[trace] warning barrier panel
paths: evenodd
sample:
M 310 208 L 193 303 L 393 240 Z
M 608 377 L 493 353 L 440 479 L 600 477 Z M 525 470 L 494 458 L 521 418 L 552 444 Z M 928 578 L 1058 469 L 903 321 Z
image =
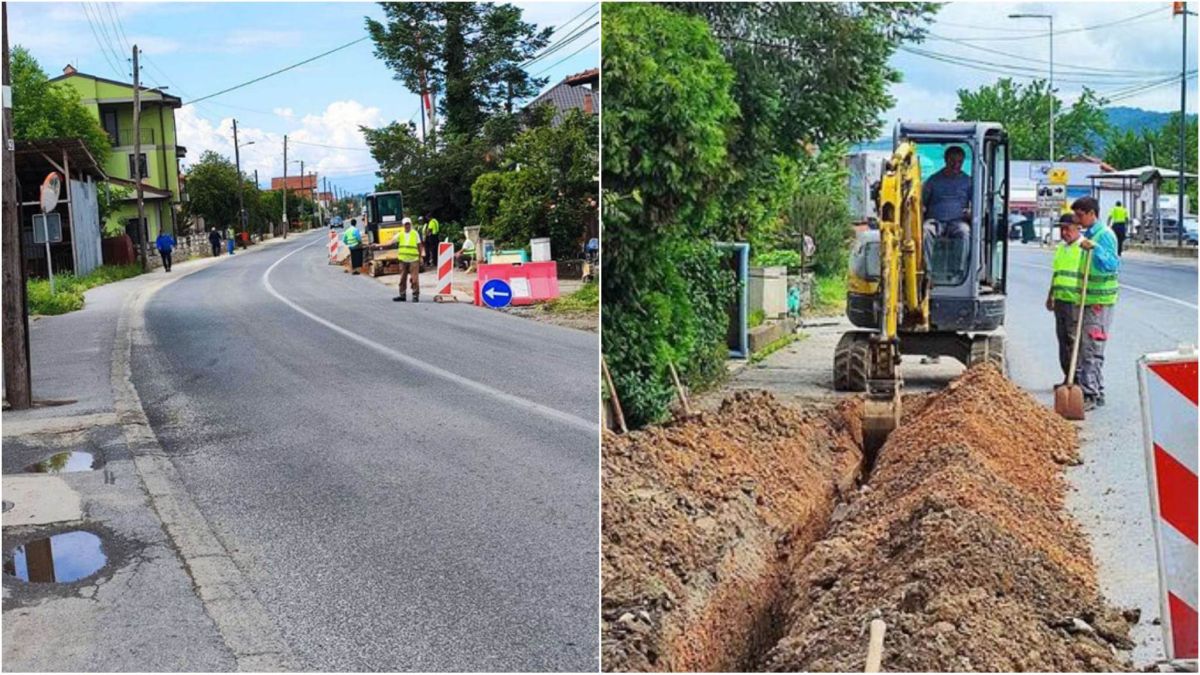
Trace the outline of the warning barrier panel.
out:
M 436 295 L 452 296 L 452 283 L 454 252 L 453 244 L 448 242 L 439 243 L 437 261 L 437 284 Z
M 508 283 L 512 291 L 512 305 L 526 305 L 559 297 L 557 277 L 557 264 L 551 261 L 504 264 L 484 264 L 478 266 L 478 275 L 474 285 L 475 305 L 483 306 L 481 294 L 482 286 L 492 279 L 501 279 Z
M 1198 630 L 1197 569 L 1197 503 L 1199 495 L 1197 480 L 1198 446 L 1197 424 L 1200 420 L 1197 410 L 1198 376 L 1197 357 L 1194 350 L 1144 355 L 1137 363 L 1148 477 L 1159 570 L 1162 624 L 1168 659 L 1196 659 Z

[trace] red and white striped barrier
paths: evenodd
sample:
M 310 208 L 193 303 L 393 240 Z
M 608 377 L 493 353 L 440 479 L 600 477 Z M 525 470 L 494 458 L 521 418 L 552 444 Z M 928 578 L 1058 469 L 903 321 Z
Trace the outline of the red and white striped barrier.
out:
M 454 255 L 454 245 L 449 242 L 441 242 L 438 247 L 437 266 L 437 282 L 435 300 L 453 299 L 452 286 Z
M 1197 569 L 1198 433 L 1198 377 L 1197 356 L 1194 350 L 1147 354 L 1137 362 L 1149 486 L 1159 568 L 1162 625 L 1168 659 L 1197 659 Z
M 337 233 L 330 229 L 329 236 L 329 262 L 332 263 L 336 262 L 337 253 L 339 241 Z

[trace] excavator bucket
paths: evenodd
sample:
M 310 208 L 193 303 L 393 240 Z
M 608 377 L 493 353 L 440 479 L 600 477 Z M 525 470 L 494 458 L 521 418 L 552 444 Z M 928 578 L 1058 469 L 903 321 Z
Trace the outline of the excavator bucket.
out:
M 902 410 L 900 388 L 890 381 L 878 388 L 872 387 L 876 391 L 870 391 L 865 399 L 862 422 L 863 448 L 868 467 L 873 466 L 879 451 L 891 432 L 899 426 Z

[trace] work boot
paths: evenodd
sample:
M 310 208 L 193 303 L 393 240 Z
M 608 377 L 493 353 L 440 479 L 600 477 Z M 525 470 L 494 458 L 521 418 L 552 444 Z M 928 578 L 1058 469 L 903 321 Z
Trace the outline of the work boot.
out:
M 1084 401 L 1083 410 L 1087 412 L 1095 410 L 1097 406 L 1097 399 L 1094 397 L 1085 396 Z
M 419 303 L 419 297 L 415 295 L 414 296 L 413 302 L 415 303 Z
M 394 302 L 406 302 L 407 300 L 406 296 L 400 295 L 402 296 L 395 296 L 393 299 Z
M 352 271 L 352 275 L 360 275 L 360 271 L 356 269 Z
M 1102 395 L 1096 397 L 1095 401 L 1097 407 L 1101 407 L 1105 406 L 1105 397 Z

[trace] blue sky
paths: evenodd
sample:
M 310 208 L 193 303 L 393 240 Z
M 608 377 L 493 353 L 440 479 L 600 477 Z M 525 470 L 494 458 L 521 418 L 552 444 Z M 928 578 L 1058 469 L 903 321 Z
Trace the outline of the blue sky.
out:
M 68 62 L 83 72 L 131 82 L 128 43 L 136 43 L 143 52 L 142 79 L 150 86 L 168 86 L 168 91 L 187 102 L 300 61 L 365 36 L 364 16 L 384 20 L 377 4 L 352 2 L 262 3 L 89 2 L 39 3 L 9 3 L 10 44 L 28 47 L 47 73 L 55 77 Z M 305 160 L 305 172 L 314 170 L 348 191 L 370 191 L 375 185 L 374 164 L 356 127 L 363 125 L 378 127 L 395 120 L 417 120 L 419 98 L 392 78 L 392 72 L 373 55 L 370 39 L 270 79 L 176 111 L 182 144 L 188 147 L 187 164 L 209 149 L 233 157 L 231 119 L 237 117 L 240 143 L 255 142 L 242 148 L 242 167 L 250 173 L 256 168 L 265 187 L 271 175 L 282 175 L 282 135 L 289 134 L 288 160 Z M 570 74 L 599 66 L 599 35 L 597 25 L 554 54 L 529 66 L 530 73 L 550 79 L 548 86 Z M 525 19 L 540 26 L 564 27 L 552 41 L 599 20 L 595 2 L 515 2 L 524 9 Z M 292 163 L 288 174 L 298 173 L 300 166 Z
M 1170 2 L 1005 3 L 985 2 L 958 2 L 945 5 L 938 13 L 930 30 L 932 37 L 914 47 L 936 56 L 945 55 L 976 60 L 969 66 L 948 64 L 933 57 L 899 51 L 890 63 L 903 74 L 903 82 L 890 89 L 897 104 L 884 115 L 887 135 L 895 119 L 930 120 L 953 118 L 958 88 L 974 89 L 1003 76 L 983 69 L 993 65 L 1028 68 L 1016 79 L 1024 84 L 1034 77 L 1046 78 L 1049 60 L 1048 22 L 1043 19 L 1009 19 L 1009 13 L 1045 13 L 1054 16 L 1056 87 L 1067 106 L 1078 97 L 1084 85 L 1108 96 L 1131 91 L 1135 87 L 1179 74 L 1181 63 L 1181 19 L 1171 16 Z M 1179 110 L 1179 85 L 1177 81 L 1111 103 L 1160 111 Z M 1200 23 L 1197 17 L 1189 17 L 1189 70 L 1196 70 L 1196 37 Z M 1188 112 L 1196 112 L 1197 91 L 1195 78 L 1188 81 Z M 1189 3 L 1194 11 L 1200 3 Z

